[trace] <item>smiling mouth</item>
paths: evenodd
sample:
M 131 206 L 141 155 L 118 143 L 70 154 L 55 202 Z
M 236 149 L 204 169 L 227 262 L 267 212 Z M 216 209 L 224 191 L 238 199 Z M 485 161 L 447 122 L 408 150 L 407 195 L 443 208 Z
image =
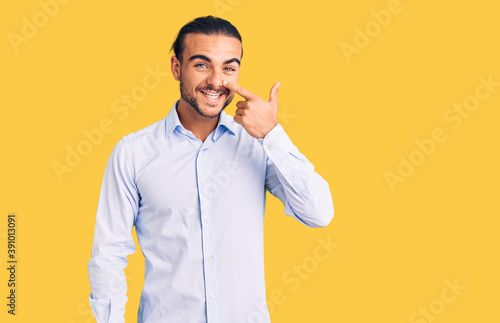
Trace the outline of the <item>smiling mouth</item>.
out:
M 219 100 L 219 99 L 224 93 L 213 92 L 205 91 L 201 91 L 204 95 L 209 101 L 213 101 L 215 102 Z

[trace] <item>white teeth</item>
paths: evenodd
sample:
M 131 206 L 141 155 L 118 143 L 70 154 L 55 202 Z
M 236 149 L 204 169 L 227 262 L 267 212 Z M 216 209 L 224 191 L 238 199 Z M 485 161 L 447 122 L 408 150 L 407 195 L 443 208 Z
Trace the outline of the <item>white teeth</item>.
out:
M 218 98 L 221 94 L 217 93 L 215 94 L 204 92 L 203 93 L 209 97 L 214 99 Z

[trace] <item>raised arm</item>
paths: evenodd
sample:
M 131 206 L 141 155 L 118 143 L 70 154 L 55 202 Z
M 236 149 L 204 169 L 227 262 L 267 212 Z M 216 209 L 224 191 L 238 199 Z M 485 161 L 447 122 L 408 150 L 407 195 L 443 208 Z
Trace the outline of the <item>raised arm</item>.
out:
M 259 139 L 267 155 L 267 163 L 265 184 L 268 191 L 282 201 L 285 207 L 285 214 L 292 216 L 302 223 L 310 227 L 325 227 L 330 223 L 334 215 L 334 211 L 332 197 L 328 184 L 318 173 L 314 171 L 314 167 L 298 149 L 293 144 L 279 123 L 263 139 Z
M 272 87 L 267 101 L 238 84 L 224 81 L 223 85 L 231 91 L 243 97 L 245 101 L 237 101 L 234 121 L 244 127 L 247 132 L 261 143 L 267 155 L 266 179 L 265 184 L 267 189 L 285 204 L 285 214 L 293 216 L 302 223 L 311 227 L 324 227 L 330 223 L 334 215 L 332 196 L 327 182 L 314 170 L 314 166 L 298 150 L 293 144 L 277 120 L 278 102 L 278 90 L 281 82 L 276 82 Z

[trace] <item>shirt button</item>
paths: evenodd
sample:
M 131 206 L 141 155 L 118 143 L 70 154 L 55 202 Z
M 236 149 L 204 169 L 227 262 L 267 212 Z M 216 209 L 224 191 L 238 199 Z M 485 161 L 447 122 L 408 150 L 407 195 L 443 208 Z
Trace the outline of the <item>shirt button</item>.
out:
M 208 223 L 210 222 L 210 218 L 206 218 L 205 222 Z
M 185 134 L 188 132 L 186 130 L 182 130 L 182 133 Z
M 293 176 L 289 175 L 288 178 L 290 180 L 294 179 L 293 178 Z
M 206 186 L 206 182 L 204 180 L 201 184 L 202 186 Z
M 273 145 L 269 145 L 268 147 L 271 151 L 274 147 Z
M 208 260 L 211 261 L 212 261 L 213 257 L 212 259 L 212 256 L 208 256 Z
M 211 294 L 210 297 L 212 299 L 216 298 L 215 297 L 215 294 Z

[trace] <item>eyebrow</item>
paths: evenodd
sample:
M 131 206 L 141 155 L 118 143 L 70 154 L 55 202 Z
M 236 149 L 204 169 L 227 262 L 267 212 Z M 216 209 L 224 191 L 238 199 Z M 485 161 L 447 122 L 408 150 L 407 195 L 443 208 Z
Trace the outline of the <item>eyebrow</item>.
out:
M 194 55 L 189 58 L 189 61 L 192 61 L 196 59 L 201 59 L 210 62 L 212 62 L 211 59 L 204 55 Z M 233 62 L 235 62 L 240 66 L 241 66 L 240 62 L 241 61 L 235 58 L 233 58 L 228 60 L 227 60 L 222 63 L 225 64 L 229 64 Z

